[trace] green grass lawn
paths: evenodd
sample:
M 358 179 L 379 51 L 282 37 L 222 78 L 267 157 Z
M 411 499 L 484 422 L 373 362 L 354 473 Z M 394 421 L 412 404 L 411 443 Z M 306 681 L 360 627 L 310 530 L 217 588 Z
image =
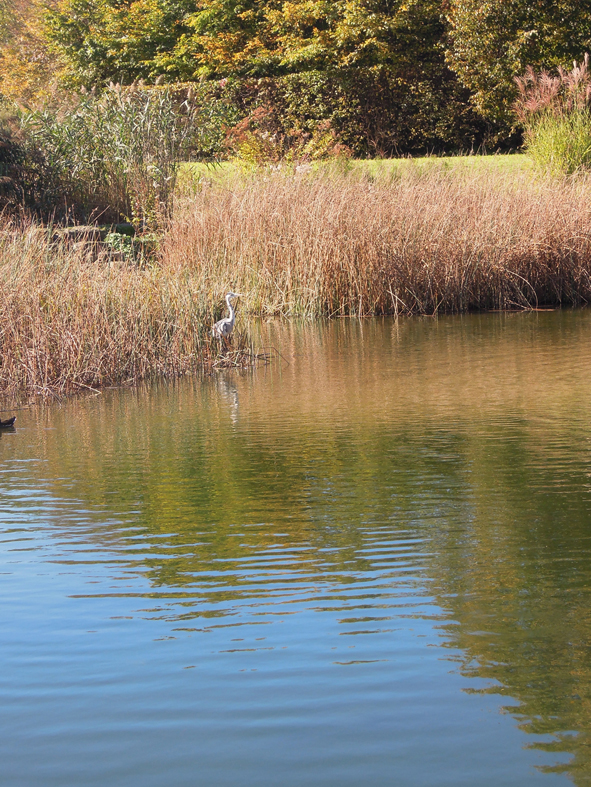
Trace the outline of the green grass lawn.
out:
M 353 170 L 367 173 L 375 176 L 399 174 L 409 170 L 453 172 L 463 171 L 478 172 L 518 172 L 531 168 L 531 162 L 525 154 L 512 154 L 510 155 L 469 155 L 440 157 L 436 156 L 431 156 L 412 158 L 361 160 L 351 160 L 350 164 Z
M 333 169 L 340 174 L 349 174 L 353 177 L 369 178 L 383 181 L 416 175 L 443 173 L 458 175 L 519 175 L 532 169 L 531 159 L 524 154 L 512 154 L 508 155 L 470 155 L 439 157 L 433 156 L 410 158 L 362 160 L 357 159 L 322 161 L 309 165 L 313 171 L 326 172 Z M 216 163 L 186 162 L 182 165 L 179 175 L 179 188 L 181 192 L 189 192 L 205 181 L 222 185 L 236 180 L 236 176 L 247 175 L 261 171 L 245 162 L 235 160 Z

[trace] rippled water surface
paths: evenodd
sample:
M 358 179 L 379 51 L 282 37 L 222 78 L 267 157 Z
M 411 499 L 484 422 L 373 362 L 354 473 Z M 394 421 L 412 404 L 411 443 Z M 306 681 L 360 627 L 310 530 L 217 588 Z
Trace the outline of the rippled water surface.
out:
M 209 379 L 123 390 L 18 412 L 17 431 L 0 433 L 0 768 L 6 787 L 268 787 L 388 787 L 591 784 L 591 311 L 291 325 L 262 325 L 262 340 L 280 350 L 284 360 L 248 373 L 222 372 Z

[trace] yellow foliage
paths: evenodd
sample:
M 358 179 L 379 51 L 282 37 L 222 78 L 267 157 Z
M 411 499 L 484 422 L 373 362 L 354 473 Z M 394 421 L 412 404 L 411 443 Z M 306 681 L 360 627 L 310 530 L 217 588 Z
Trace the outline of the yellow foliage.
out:
M 2 46 L 0 50 L 0 94 L 19 103 L 27 105 L 36 105 L 42 102 L 53 92 L 57 63 L 54 55 L 50 52 L 43 34 L 43 8 L 38 0 L 22 0 L 17 3 L 13 3 L 7 11 L 2 38 Z

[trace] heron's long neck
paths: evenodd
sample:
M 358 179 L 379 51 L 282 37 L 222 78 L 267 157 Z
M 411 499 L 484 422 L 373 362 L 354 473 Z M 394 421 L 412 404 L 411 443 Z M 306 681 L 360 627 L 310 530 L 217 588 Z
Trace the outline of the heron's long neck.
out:
M 235 313 L 231 303 L 230 297 L 226 296 L 226 300 L 228 308 L 230 313 L 229 318 L 231 322 L 234 322 L 235 317 Z

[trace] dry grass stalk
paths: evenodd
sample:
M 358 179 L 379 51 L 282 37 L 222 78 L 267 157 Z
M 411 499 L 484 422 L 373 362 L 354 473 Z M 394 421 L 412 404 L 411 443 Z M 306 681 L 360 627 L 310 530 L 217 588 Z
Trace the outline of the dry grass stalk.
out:
M 274 357 L 279 355 L 273 348 L 256 350 L 250 337 L 246 331 L 234 330 L 230 337 L 215 340 L 214 344 L 217 348 L 217 355 L 209 353 L 205 367 L 207 370 L 236 368 L 243 369 L 261 365 L 268 365 Z
M 0 228 L 0 284 L 3 296 L 0 302 L 0 392 L 8 395 L 24 391 L 41 394 L 55 394 L 138 381 L 155 375 L 176 376 L 199 369 L 212 368 L 219 355 L 219 349 L 210 334 L 216 303 L 200 289 L 201 282 L 186 271 L 172 272 L 164 279 L 158 269 L 146 269 L 111 263 L 108 258 L 97 260 L 93 243 L 70 245 L 52 242 L 51 233 L 31 223 L 18 226 L 7 221 Z
M 190 271 L 203 291 L 221 291 L 229 285 L 248 294 L 242 305 L 253 313 L 314 316 L 455 312 L 477 309 L 531 308 L 544 304 L 582 304 L 591 298 L 591 181 L 585 178 L 539 181 L 528 175 L 511 177 L 483 172 L 465 176 L 434 172 L 424 176 L 408 176 L 388 183 L 341 176 L 287 176 L 281 173 L 203 189 L 178 213 L 163 247 L 163 269 L 168 276 Z
M 518 89 L 518 97 L 515 106 L 519 119 L 527 125 L 531 122 L 532 116 L 547 113 L 557 116 L 562 116 L 568 113 L 587 110 L 591 102 L 591 74 L 589 70 L 589 55 L 585 54 L 583 61 L 579 65 L 575 60 L 572 71 L 566 71 L 559 66 L 557 76 L 550 75 L 546 70 L 537 74 L 531 66 L 527 68 L 524 76 L 515 79 Z
M 423 176 L 406 175 L 387 183 L 343 175 L 290 175 L 279 172 L 204 189 L 179 209 L 163 243 L 159 265 L 143 268 L 113 262 L 108 256 L 97 259 L 94 245 L 54 242 L 50 232 L 36 225 L 5 222 L 0 227 L 0 335 L 1 339 L 0 392 L 60 393 L 136 381 L 157 375 L 176 376 L 196 370 L 267 361 L 237 334 L 232 348 L 221 347 L 209 332 L 228 289 L 246 293 L 238 305 L 241 313 L 319 316 L 454 312 L 492 308 L 531 308 L 546 304 L 581 304 L 591 299 L 591 178 L 585 177 L 539 180 L 524 174 L 511 177 L 490 173 L 460 174 L 433 171 Z

